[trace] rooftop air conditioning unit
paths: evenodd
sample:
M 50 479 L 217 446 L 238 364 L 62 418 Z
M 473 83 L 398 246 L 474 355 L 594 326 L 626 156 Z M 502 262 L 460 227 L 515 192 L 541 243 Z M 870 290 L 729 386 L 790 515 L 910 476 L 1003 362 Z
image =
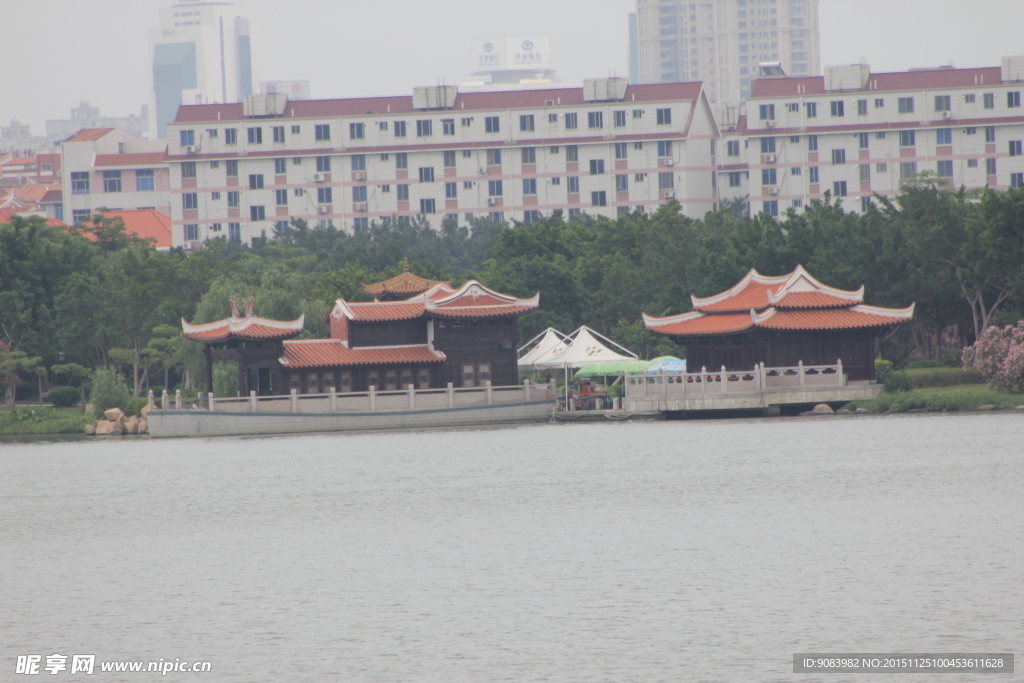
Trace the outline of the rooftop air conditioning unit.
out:
M 492 206 L 496 204 L 497 200 L 495 197 L 489 197 L 488 200 L 488 205 Z
M 328 206 L 318 206 L 317 209 L 318 214 L 325 214 L 329 213 L 329 209 L 330 210 Z
M 314 176 L 314 181 L 317 182 L 325 182 L 326 180 L 326 174 L 324 173 L 315 173 Z
M 765 163 L 775 163 L 777 158 L 776 155 L 772 154 L 767 154 L 764 158 Z
M 361 181 L 366 180 L 366 173 L 364 172 L 360 172 L 356 174 L 356 180 L 360 180 Z
M 951 118 L 951 112 L 947 111 L 943 111 L 942 113 L 942 117 L 943 119 L 947 119 Z
M 768 187 L 767 190 L 767 194 L 770 195 L 778 195 L 779 193 L 779 189 L 780 188 L 772 186 L 774 187 Z
M 481 175 L 486 175 L 487 173 L 487 171 L 485 169 L 481 168 L 479 169 L 478 170 L 478 174 Z
M 776 120 L 772 119 L 767 119 L 765 122 L 765 127 L 768 128 L 774 128 L 776 124 Z
M 190 145 L 185 148 L 186 153 L 192 155 L 197 153 L 198 151 L 198 147 L 196 146 L 192 146 Z
M 364 212 L 367 210 L 367 204 L 365 203 L 357 203 L 355 207 L 357 211 Z
M 668 190 L 663 190 L 662 195 L 663 198 L 667 199 L 671 199 L 675 197 L 675 192 L 671 189 L 666 189 Z
M 667 159 L 664 161 L 664 165 L 669 167 L 674 166 L 674 159 Z

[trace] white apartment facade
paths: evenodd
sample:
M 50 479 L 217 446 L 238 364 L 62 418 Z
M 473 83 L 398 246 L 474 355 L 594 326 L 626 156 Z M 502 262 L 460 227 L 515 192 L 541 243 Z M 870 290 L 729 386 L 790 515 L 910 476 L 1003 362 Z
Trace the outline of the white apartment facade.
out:
M 629 86 L 624 78 L 587 81 L 583 88 L 462 93 L 453 85 L 416 89 L 413 96 L 328 100 L 288 101 L 285 95 L 250 96 L 241 104 L 182 106 L 169 129 L 168 156 L 174 244 L 196 247 L 209 238 L 223 236 L 248 241 L 284 227 L 293 217 L 350 231 L 366 229 L 373 220 L 427 215 L 436 229 L 444 219 L 464 225 L 473 217 L 534 222 L 556 210 L 614 217 L 633 210 L 651 211 L 675 198 L 687 215 L 698 218 L 717 206 L 715 145 L 720 133 L 700 82 Z
M 764 62 L 778 62 L 787 75 L 813 76 L 820 72 L 820 48 L 818 10 L 819 0 L 637 0 L 637 44 L 638 72 L 641 83 L 703 80 L 709 97 L 722 112 L 737 106 L 750 95 L 752 82 L 758 77 L 758 64 Z
M 897 195 L 902 183 L 928 170 L 953 187 L 1004 189 L 1024 185 L 1024 109 L 1020 108 L 1024 85 L 1024 57 L 1003 58 L 1001 67 L 962 69 L 945 68 L 873 74 L 866 65 L 827 68 L 824 77 L 794 78 L 763 78 L 756 81 L 737 128 L 723 133 L 718 185 L 722 198 L 749 197 L 751 211 L 776 215 L 823 197 L 826 191 L 843 199 L 844 210 L 865 211 L 873 193 L 885 196 Z

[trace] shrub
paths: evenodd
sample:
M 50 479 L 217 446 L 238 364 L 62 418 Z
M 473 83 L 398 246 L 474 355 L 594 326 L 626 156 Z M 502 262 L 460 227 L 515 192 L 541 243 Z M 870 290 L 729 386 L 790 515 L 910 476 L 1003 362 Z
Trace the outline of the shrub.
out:
M 898 393 L 911 391 L 914 387 L 914 381 L 907 372 L 903 371 L 887 372 L 884 382 L 884 389 L 886 393 Z
M 1024 392 L 1024 321 L 1020 321 L 1015 325 L 1009 325 L 1004 328 L 993 326 L 988 327 L 974 345 L 965 349 L 963 356 L 964 367 L 974 367 L 978 369 L 991 388 L 1016 393 Z
M 927 359 L 918 359 L 907 364 L 906 369 L 942 368 L 947 366 L 938 361 Z
M 122 407 L 124 413 L 129 416 L 134 415 L 138 417 L 142 416 L 141 409 L 148 404 L 148 397 L 141 397 L 128 399 Z
M 104 412 L 109 409 L 126 405 L 130 397 L 129 392 L 120 374 L 111 370 L 96 369 L 92 382 L 92 389 L 90 395 L 90 402 L 94 404 L 95 415 L 97 419 L 101 418 Z
M 77 405 L 80 401 L 81 392 L 77 388 L 65 386 L 58 386 L 50 389 L 47 395 L 48 401 L 55 407 L 71 407 Z
M 893 370 L 893 363 L 890 361 L 880 360 L 875 360 L 875 371 L 876 381 L 880 383 L 884 383 L 887 377 Z
M 981 372 L 976 368 L 958 368 L 936 367 L 934 368 L 909 369 L 904 372 L 912 379 L 915 388 L 927 388 L 953 386 L 971 384 L 979 384 L 984 382 Z

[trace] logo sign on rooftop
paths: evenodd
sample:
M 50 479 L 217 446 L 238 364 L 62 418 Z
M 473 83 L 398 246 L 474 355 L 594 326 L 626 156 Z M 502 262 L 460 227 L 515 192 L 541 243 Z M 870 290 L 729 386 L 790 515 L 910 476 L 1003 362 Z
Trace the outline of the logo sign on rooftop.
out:
M 473 41 L 474 64 L 475 70 L 502 70 L 532 68 L 546 69 L 551 68 L 548 47 L 548 38 L 535 37 L 531 38 L 517 37 Z

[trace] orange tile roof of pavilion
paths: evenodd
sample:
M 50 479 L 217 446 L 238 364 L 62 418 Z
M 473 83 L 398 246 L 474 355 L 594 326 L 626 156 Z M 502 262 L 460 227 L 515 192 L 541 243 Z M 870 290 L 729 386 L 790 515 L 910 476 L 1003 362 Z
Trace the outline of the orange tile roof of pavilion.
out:
M 379 283 L 364 285 L 362 286 L 367 295 L 377 297 L 383 294 L 389 294 L 403 296 L 409 296 L 422 293 L 439 284 L 450 285 L 452 281 L 434 281 L 423 278 L 411 273 L 409 269 L 408 259 L 404 263 L 404 272 L 394 277 Z
M 364 365 L 427 363 L 438 363 L 446 360 L 445 354 L 426 345 L 348 348 L 340 340 L 334 339 L 328 340 L 319 339 L 315 340 L 296 340 L 284 342 L 284 352 L 279 362 L 286 368 L 295 368 Z
M 293 321 L 281 321 L 252 317 L 233 317 L 206 324 L 190 324 L 182 317 L 182 326 L 185 337 L 194 341 L 211 342 L 224 341 L 231 338 L 271 340 L 276 339 L 285 339 L 299 335 L 304 328 L 304 315 Z
M 772 305 L 797 308 L 832 306 L 845 306 L 863 301 L 863 286 L 857 291 L 840 290 L 826 285 L 815 279 L 801 266 L 797 266 L 790 274 L 779 276 L 765 276 L 752 269 L 732 288 L 713 296 L 700 298 L 691 295 L 692 309 L 708 312 L 734 312 L 765 308 Z
M 399 301 L 347 302 L 338 298 L 328 316 L 346 317 L 353 321 L 385 321 L 414 319 L 427 315 L 439 317 L 484 317 L 517 316 L 539 308 L 539 294 L 525 300 L 495 292 L 474 281 L 469 281 L 458 290 L 454 290 L 444 283 L 436 283 L 428 290 L 411 298 Z

